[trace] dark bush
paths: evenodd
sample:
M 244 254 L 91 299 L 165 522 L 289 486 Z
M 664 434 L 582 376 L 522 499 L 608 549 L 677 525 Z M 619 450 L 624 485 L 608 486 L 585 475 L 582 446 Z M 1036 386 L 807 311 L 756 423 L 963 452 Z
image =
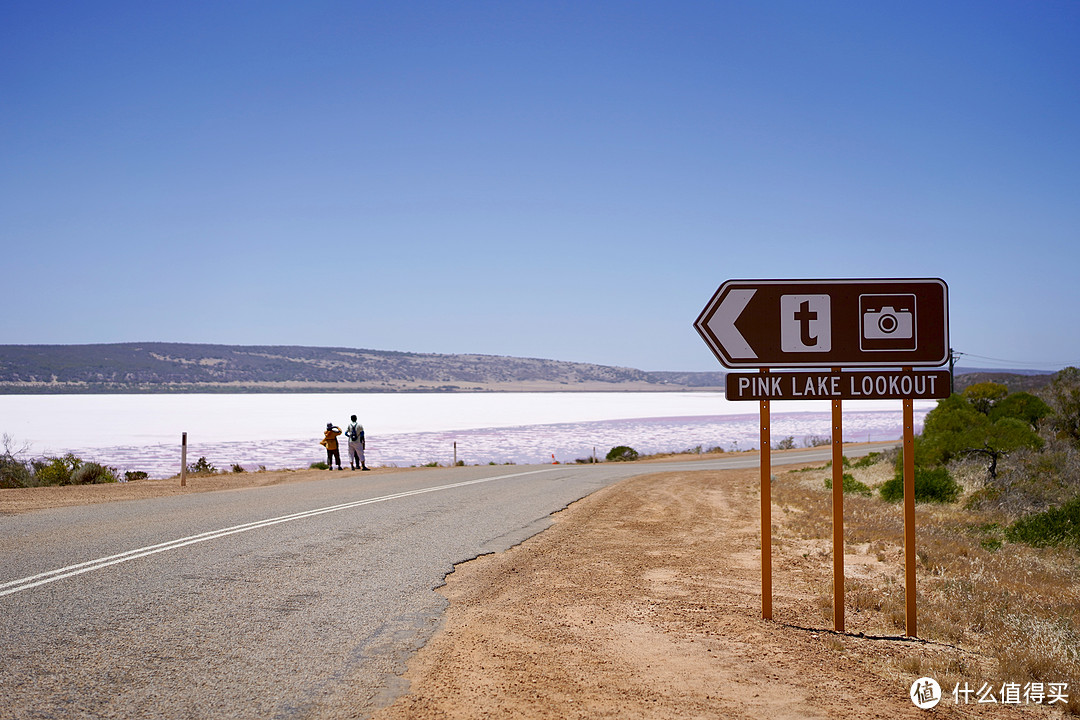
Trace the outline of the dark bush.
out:
M 86 462 L 80 464 L 72 473 L 71 479 L 73 484 L 87 484 L 110 483 L 118 482 L 115 469 L 95 462 Z
M 1080 548 L 1080 496 L 1062 506 L 1022 518 L 1014 523 L 1006 529 L 1006 538 L 1011 541 L 1024 543 L 1037 547 L 1043 547 L 1057 545 L 1067 545 Z
M 857 468 L 866 468 L 874 465 L 883 459 L 882 453 L 878 452 L 870 452 L 870 453 L 860 458 L 853 463 L 850 467 Z
M 188 472 L 192 474 L 213 474 L 217 472 L 216 468 L 209 462 L 205 456 L 201 456 L 194 464 L 188 466 Z
M 853 475 L 845 472 L 842 476 L 843 480 L 842 487 L 844 494 L 854 493 L 868 497 L 872 496 L 872 491 L 870 487 L 860 481 L 856 480 Z M 831 490 L 833 486 L 832 478 L 830 477 L 825 479 L 825 488 Z
M 635 450 L 627 446 L 618 446 L 613 448 L 606 454 L 606 460 L 610 462 L 613 461 L 632 461 L 638 459 L 639 453 Z
M 74 468 L 62 459 L 53 457 L 32 460 L 31 465 L 33 469 L 34 485 L 43 486 L 51 486 L 72 484 L 72 473 Z
M 0 488 L 12 488 L 27 487 L 33 484 L 33 475 L 31 469 L 24 463 L 16 458 L 10 453 L 0 454 Z
M 1025 392 L 1019 392 L 1010 395 L 996 403 L 989 413 L 989 418 L 995 422 L 1003 418 L 1015 418 L 1023 421 L 1033 428 L 1038 427 L 1039 421 L 1052 413 L 1052 409 L 1038 397 Z
M 971 508 L 1001 510 L 1013 518 L 1017 518 L 1061 506 L 1080 494 L 1080 452 L 1067 440 L 1052 439 L 1042 451 L 1022 449 L 1010 454 L 1002 464 L 997 478 L 988 481 L 987 486 L 973 494 L 969 501 Z
M 945 467 L 927 468 L 916 466 L 914 476 L 915 502 L 922 502 L 952 503 L 958 499 L 961 489 Z M 881 486 L 880 490 L 881 498 L 889 502 L 896 502 L 902 500 L 904 495 L 903 474 L 899 474 Z
M 1052 410 L 1049 421 L 1059 438 L 1069 441 L 1075 448 L 1080 448 L 1080 368 L 1068 367 L 1058 372 L 1047 391 L 1047 399 Z

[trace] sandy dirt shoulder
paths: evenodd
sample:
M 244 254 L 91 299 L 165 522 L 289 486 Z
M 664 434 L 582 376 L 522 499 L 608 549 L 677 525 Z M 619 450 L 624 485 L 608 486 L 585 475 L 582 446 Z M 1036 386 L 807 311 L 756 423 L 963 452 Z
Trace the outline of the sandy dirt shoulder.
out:
M 179 476 L 167 479 L 152 479 L 115 483 L 17 488 L 0 488 L 0 515 L 55 508 L 134 500 L 227 490 L 235 490 L 325 479 L 337 475 L 338 471 L 299 469 L 235 473 L 218 473 L 207 475 L 188 475 L 185 487 L 181 487 Z M 422 471 L 427 468 L 374 467 L 364 476 L 407 471 Z M 655 457 L 641 461 L 660 463 L 687 460 L 685 455 L 672 454 Z M 720 455 L 701 454 L 693 457 L 697 459 L 711 459 Z M 359 475 L 361 471 L 339 471 Z M 744 453 L 751 457 L 757 453 Z
M 181 487 L 179 478 L 142 480 L 132 482 L 23 488 L 0 488 L 0 515 L 55 508 L 125 501 L 199 493 L 262 487 L 323 479 L 343 473 L 359 475 L 360 471 L 292 470 L 280 470 L 263 472 L 221 473 L 210 475 L 188 475 L 185 487 Z M 407 468 L 377 468 L 362 474 L 366 476 L 403 471 Z
M 440 632 L 408 663 L 409 691 L 374 716 L 378 720 L 457 718 L 924 718 L 907 695 L 914 678 L 896 670 L 908 659 L 957 649 L 903 638 L 895 629 L 882 633 L 838 634 L 821 618 L 820 589 L 831 584 L 831 560 L 810 546 L 787 543 L 774 552 L 774 621 L 761 620 L 758 526 L 757 470 L 666 472 L 628 480 L 593 494 L 559 514 L 555 526 L 512 550 L 459 565 L 442 590 L 451 603 Z M 949 695 L 933 712 L 943 717 L 1044 717 L 1061 715 L 1043 708 L 955 707 Z

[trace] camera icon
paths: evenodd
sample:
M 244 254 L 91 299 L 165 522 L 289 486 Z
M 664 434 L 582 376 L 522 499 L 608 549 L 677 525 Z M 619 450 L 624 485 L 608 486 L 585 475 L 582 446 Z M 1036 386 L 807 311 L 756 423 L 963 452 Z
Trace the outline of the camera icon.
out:
M 917 346 L 915 315 L 915 295 L 860 295 L 860 311 L 861 323 L 860 346 L 863 351 L 888 350 L 915 350 Z
M 913 316 L 911 312 L 897 310 L 890 306 L 886 306 L 876 312 L 870 311 L 863 314 L 863 338 L 880 340 L 887 339 L 909 339 L 913 337 Z

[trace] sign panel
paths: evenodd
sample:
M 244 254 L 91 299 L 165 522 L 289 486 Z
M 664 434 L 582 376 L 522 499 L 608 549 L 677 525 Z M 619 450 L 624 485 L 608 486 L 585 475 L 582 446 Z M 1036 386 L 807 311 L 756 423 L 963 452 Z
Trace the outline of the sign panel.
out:
M 916 399 L 936 399 L 949 397 L 951 387 L 951 375 L 949 371 L 845 371 L 839 372 L 757 373 L 731 373 L 726 376 L 726 400 L 804 400 L 839 399 L 843 400 Z
M 698 331 L 723 365 L 730 368 L 833 367 L 940 366 L 949 361 L 948 314 L 948 287 L 941 279 L 841 279 L 837 280 L 730 280 L 721 285 L 694 324 Z

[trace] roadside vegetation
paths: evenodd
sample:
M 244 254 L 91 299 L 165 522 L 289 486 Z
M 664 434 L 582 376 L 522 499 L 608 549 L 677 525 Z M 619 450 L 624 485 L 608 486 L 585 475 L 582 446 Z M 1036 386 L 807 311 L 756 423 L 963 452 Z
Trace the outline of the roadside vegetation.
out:
M 107 483 L 114 483 L 120 480 L 116 469 L 95 462 L 85 461 L 70 453 L 57 457 L 46 457 L 26 459 L 21 458 L 23 451 L 12 447 L 12 439 L 8 436 L 3 437 L 3 449 L 0 453 L 0 488 L 10 488 Z
M 60 456 L 28 457 L 28 447 L 17 447 L 15 441 L 5 434 L 0 441 L 0 489 L 131 482 L 149 479 L 149 474 L 143 471 L 128 470 L 121 473 L 117 468 L 92 461 L 85 460 L 71 453 Z M 195 476 L 209 476 L 219 474 L 248 472 L 240 463 L 232 463 L 229 470 L 219 470 L 203 455 L 187 467 L 187 474 Z M 267 467 L 260 465 L 257 470 L 264 473 Z
M 1000 689 L 1003 683 L 1068 683 L 1068 713 L 1080 714 L 1080 369 L 1066 368 L 1043 391 L 1011 393 L 996 383 L 980 383 L 940 402 L 926 417 L 923 432 L 915 442 L 917 522 L 916 558 L 919 637 L 931 643 L 915 648 L 887 670 L 908 686 L 917 676 L 935 676 L 949 697 L 957 683 L 969 682 L 976 690 L 984 681 Z M 844 475 L 846 555 L 867 556 L 846 564 L 845 630 L 895 638 L 905 630 L 902 500 L 902 452 L 896 450 L 845 463 Z M 778 547 L 796 547 L 805 561 L 831 566 L 831 469 L 827 466 L 777 474 L 773 499 L 780 511 L 777 526 Z M 823 621 L 833 620 L 831 582 L 815 589 Z

